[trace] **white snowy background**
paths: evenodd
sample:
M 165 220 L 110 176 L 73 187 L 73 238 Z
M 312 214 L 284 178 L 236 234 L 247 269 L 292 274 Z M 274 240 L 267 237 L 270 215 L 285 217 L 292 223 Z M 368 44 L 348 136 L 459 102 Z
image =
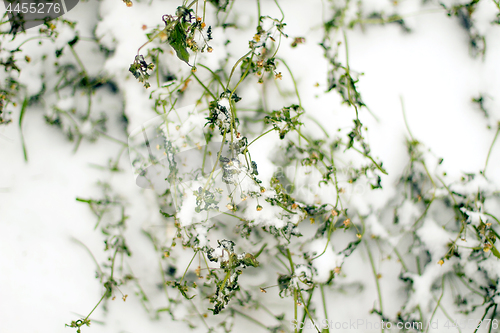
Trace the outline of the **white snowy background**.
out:
M 144 285 L 156 282 L 157 265 L 152 246 L 140 232 L 142 225 L 153 224 L 158 218 L 153 193 L 148 194 L 135 185 L 126 155 L 119 166 L 125 168 L 123 173 L 105 174 L 94 165 L 106 165 L 117 153 L 120 146 L 108 140 L 99 140 L 97 145 L 83 140 L 77 152 L 73 153 L 74 143 L 68 142 L 62 133 L 44 122 L 43 109 L 34 107 L 27 110 L 22 125 L 29 161 L 24 161 L 17 114 L 12 114 L 13 124 L 0 127 L 0 333 L 71 332 L 64 324 L 88 313 L 100 298 L 102 288 L 95 277 L 95 265 L 89 253 L 74 238 L 86 244 L 101 263 L 104 259 L 99 231 L 94 230 L 95 217 L 86 205 L 75 200 L 99 195 L 95 182 L 111 178 L 130 203 L 127 235 L 133 240 L 133 256 L 128 260 Z M 436 4 L 423 6 L 416 1 L 405 0 L 400 3 L 400 15 L 412 14 L 404 19 L 413 32 L 406 35 L 398 25 L 368 26 L 364 33 L 358 28 L 348 31 L 350 68 L 364 73 L 358 85 L 364 101 L 379 121 L 365 111 L 359 115 L 368 130 L 367 135 L 373 154 L 382 161 L 389 175 L 382 178 L 384 190 L 365 197 L 365 201 L 356 204 L 359 210 L 382 208 L 395 193 L 393 187 L 407 162 L 405 138 L 409 136 L 404 123 L 400 95 L 404 101 L 408 123 L 415 138 L 431 149 L 433 154 L 444 159 L 442 167 L 450 177 L 458 177 L 467 172 L 477 172 L 482 169 L 500 117 L 500 26 L 490 24 L 497 11 L 493 1 L 481 1 L 477 11 L 477 27 L 486 37 L 487 51 L 484 59 L 470 57 L 467 36 L 456 18 L 449 18 Z M 327 64 L 319 47 L 321 16 L 320 9 L 327 1 L 280 1 L 286 16 L 286 32 L 291 36 L 306 36 L 306 43 L 287 54 L 284 47 L 283 53 L 297 80 L 303 106 L 328 128 L 350 126 L 352 114 L 346 118 L 343 113 L 353 111 L 340 106 L 334 93 L 320 98 L 314 97 L 324 91 Z M 128 8 L 118 0 L 81 3 L 66 16 L 91 29 L 99 19 L 97 34 L 117 45 L 115 56 L 106 62 L 90 60 L 91 54 L 82 56 L 88 71 L 106 71 L 124 78 L 138 47 L 145 41 L 142 24 L 155 25 L 161 23 L 161 14 L 173 12 L 177 1 L 154 1 L 151 7 L 143 3 Z M 346 292 L 327 290 L 329 319 L 344 321 L 361 318 L 377 322 L 377 315 L 369 313 L 378 298 L 365 249 L 360 246 L 342 268 Z M 132 291 L 123 286 L 122 291 L 130 295 L 125 303 L 119 299 L 109 303 L 107 314 L 100 307 L 91 317 L 94 321 L 90 327 L 83 327 L 82 332 L 152 332 L 188 332 L 188 327 L 165 316 L 151 321 Z M 154 116 L 142 86 L 133 79 L 117 81 L 125 92 L 126 110 L 132 128 Z M 397 280 L 381 278 L 380 283 L 387 312 L 392 313 L 400 308 L 402 300 L 395 297 L 395 290 L 402 287 Z M 37 92 L 42 63 L 33 63 L 22 69 L 21 80 Z M 500 184 L 500 143 L 492 149 L 487 175 L 495 184 Z M 268 136 L 253 147 L 257 159 L 265 159 L 280 140 Z M 235 323 L 235 332 L 261 332 L 261 328 L 242 318 Z M 480 94 L 487 96 L 488 120 L 470 100 Z M 273 301 L 269 295 L 270 306 L 292 313 L 290 302 Z M 239 10 L 257 11 L 254 1 L 237 1 Z M 262 11 L 279 15 L 272 1 L 264 0 Z M 387 1 L 368 1 L 367 8 L 378 9 L 387 7 Z M 334 252 L 329 250 L 321 260 L 327 266 L 336 261 Z M 109 133 L 125 142 L 127 138 L 120 129 L 111 127 Z M 394 262 L 379 262 L 387 271 L 400 269 Z M 250 31 L 241 37 L 242 50 L 254 33 Z M 111 99 L 109 103 L 119 117 L 121 106 Z M 425 224 L 424 231 L 435 235 L 432 225 Z M 272 170 L 262 169 L 263 177 L 270 177 Z M 444 315 L 437 310 L 435 319 L 445 320 Z M 361 292 L 356 291 L 356 282 L 365 285 Z M 26 52 L 35 52 L 40 46 L 34 44 Z M 321 133 L 310 123 L 311 131 Z M 312 244 L 320 249 L 325 245 L 321 244 Z M 373 333 L 380 330 L 359 330 Z M 215 54 L 219 45 L 213 45 Z

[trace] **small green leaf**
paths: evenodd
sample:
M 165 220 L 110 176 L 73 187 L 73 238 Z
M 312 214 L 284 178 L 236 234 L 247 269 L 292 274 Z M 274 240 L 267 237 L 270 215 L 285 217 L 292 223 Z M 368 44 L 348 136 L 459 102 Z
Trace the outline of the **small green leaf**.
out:
M 491 250 L 491 251 L 496 257 L 500 259 L 500 253 L 493 244 Z
M 187 50 L 186 33 L 181 24 L 176 24 L 174 28 L 169 35 L 168 40 L 169 44 L 173 47 L 176 52 L 177 57 L 181 60 L 189 64 L 189 54 Z
M 244 258 L 243 261 L 244 264 L 248 266 L 258 267 L 259 265 L 259 263 L 253 255 L 249 253 L 247 253 Z

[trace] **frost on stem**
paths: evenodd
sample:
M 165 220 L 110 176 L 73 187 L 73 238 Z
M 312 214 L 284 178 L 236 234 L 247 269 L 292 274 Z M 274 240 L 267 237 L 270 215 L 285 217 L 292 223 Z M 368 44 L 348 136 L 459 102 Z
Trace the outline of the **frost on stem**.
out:
M 196 196 L 196 205 L 195 212 L 198 213 L 202 211 L 208 211 L 213 210 L 218 211 L 219 209 L 218 205 L 219 201 L 218 196 L 214 193 L 200 187 L 192 194 Z
M 231 126 L 231 116 L 226 106 L 220 104 L 216 101 L 212 101 L 209 105 L 209 111 L 210 109 L 209 117 L 205 118 L 208 120 L 207 124 L 211 124 L 208 126 L 213 129 L 216 125 L 219 129 L 222 136 L 225 133 L 229 133 Z
M 239 184 L 238 174 L 242 173 L 241 172 L 241 162 L 236 158 L 232 158 L 230 159 L 226 157 L 221 156 L 220 161 L 223 170 L 223 174 L 222 179 L 226 184 L 230 184 L 237 185 Z

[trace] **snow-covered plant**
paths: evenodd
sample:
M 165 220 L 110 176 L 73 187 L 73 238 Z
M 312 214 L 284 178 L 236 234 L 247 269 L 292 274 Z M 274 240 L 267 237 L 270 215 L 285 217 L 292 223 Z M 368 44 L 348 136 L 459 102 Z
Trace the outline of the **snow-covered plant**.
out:
M 105 139 L 119 146 L 103 170 L 102 197 L 76 199 L 90 207 L 104 238 L 105 264 L 96 260 L 96 276 L 104 289 L 96 306 L 88 314 L 66 325 L 79 331 L 92 322 L 92 315 L 101 304 L 105 310 L 117 296 L 127 300 L 126 289 L 135 294 L 153 320 L 178 320 L 210 332 L 240 331 L 235 323 L 246 320 L 269 332 L 302 332 L 309 322 L 316 332 L 330 332 L 332 292 L 343 291 L 356 294 L 365 286 L 344 272 L 351 259 L 363 275 L 372 274 L 376 285 L 369 301 L 375 301 L 370 313 L 358 313 L 359 319 L 374 316 L 385 323 L 425 323 L 412 331 L 426 331 L 438 312 L 447 317 L 450 327 L 464 328 L 457 319 L 479 319 L 470 326 L 497 329 L 500 268 L 500 222 L 498 218 L 499 187 L 487 177 L 488 160 L 500 130 L 500 123 L 490 125 L 495 133 L 484 168 L 457 179 L 447 176 L 439 159 L 413 135 L 407 123 L 407 163 L 394 185 L 384 180 L 388 173 L 383 162 L 373 155 L 365 119 L 377 119 L 363 99 L 359 85 L 363 74 L 349 64 L 349 33 L 378 24 L 398 24 L 404 33 L 412 32 L 394 0 L 390 14 L 380 11 L 366 12 L 366 2 L 328 1 L 302 5 L 315 7 L 318 18 L 313 29 L 296 35 L 288 31 L 296 22 L 288 22 L 285 1 L 123 1 L 105 0 L 81 5 L 91 12 L 98 10 L 101 17 L 92 26 L 59 18 L 48 22 L 31 34 L 2 32 L 1 64 L 5 70 L 0 87 L 0 125 L 11 122 L 11 110 L 19 110 L 19 126 L 28 107 L 42 107 L 47 123 L 59 129 L 78 148 L 84 139 L 98 145 Z M 467 32 L 472 56 L 485 55 L 486 38 L 476 29 L 474 11 L 483 1 L 466 3 L 434 3 L 433 9 L 458 18 Z M 146 238 L 154 251 L 148 261 L 157 267 L 154 277 L 141 274 L 128 262 L 140 245 Z M 297 73 L 315 69 L 314 59 L 323 61 L 322 77 L 314 77 L 316 93 L 304 88 Z M 135 194 L 114 176 L 126 172 L 137 186 Z M 141 236 L 129 234 L 128 224 L 141 224 Z M 472 99 L 488 117 L 483 95 Z M 388 294 L 401 301 L 388 309 L 384 299 Z M 387 198 L 381 205 L 369 205 L 372 195 Z M 383 279 L 393 281 L 398 288 L 383 291 Z M 310 47 L 316 58 L 296 60 Z M 130 218 L 129 210 L 144 210 L 143 217 Z M 332 116 L 334 107 L 345 113 L 338 119 Z M 322 103 L 311 106 L 315 95 L 322 95 Z M 360 252 L 366 260 L 353 259 Z M 145 207 L 135 199 L 144 197 Z M 24 147 L 27 162 L 29 147 Z

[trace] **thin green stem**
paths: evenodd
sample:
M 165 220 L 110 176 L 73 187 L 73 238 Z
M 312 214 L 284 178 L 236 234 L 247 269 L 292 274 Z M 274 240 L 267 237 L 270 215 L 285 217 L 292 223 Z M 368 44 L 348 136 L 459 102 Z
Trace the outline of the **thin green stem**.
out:
M 500 1 L 498 1 L 492 0 L 499 10 L 500 10 Z
M 407 119 L 404 104 L 403 98 L 400 94 L 400 100 L 403 116 L 405 124 L 406 127 L 409 134 L 411 138 L 412 142 L 415 142 L 415 140 L 410 129 Z
M 294 321 L 297 325 L 298 312 L 298 308 L 297 310 L 298 304 L 297 289 L 294 287 L 293 291 L 294 295 Z M 295 327 L 295 333 L 298 333 L 297 326 L 296 324 Z
M 300 96 L 298 89 L 297 83 L 290 68 L 287 64 L 284 59 L 280 58 L 275 58 L 279 60 L 280 60 L 287 69 L 289 73 L 291 78 L 294 85 L 295 92 L 297 97 L 300 109 L 302 109 L 302 104 Z
M 376 271 L 375 265 L 372 254 L 367 242 L 364 239 L 363 242 L 365 245 L 369 258 L 372 270 L 376 284 L 377 291 L 379 303 L 379 310 L 382 315 L 383 313 L 383 304 L 382 299 L 381 290 L 379 282 L 379 277 Z M 384 326 L 382 326 L 381 331 L 384 332 L 385 330 Z
M 500 131 L 500 123 L 499 121 L 497 130 L 493 140 L 490 146 L 487 156 L 484 168 L 482 173 L 486 178 L 486 169 L 488 165 L 489 159 L 494 145 L 499 135 Z
M 51 37 L 40 36 L 37 36 L 29 38 L 21 43 L 17 48 L 18 49 L 20 49 L 21 46 L 28 42 L 32 40 L 39 39 L 49 39 L 54 42 L 55 40 Z M 8 22 L 10 22 L 9 20 Z
M 257 22 L 260 23 L 261 12 L 260 1 L 261 0 L 256 0 L 257 6 L 257 10 L 258 18 Z
M 253 318 L 246 314 L 245 313 L 233 308 L 231 308 L 230 311 L 231 311 L 252 322 L 256 324 L 261 327 L 265 328 L 267 331 L 268 327 L 259 321 L 254 318 Z
M 326 321 L 329 322 L 328 318 L 328 314 L 326 302 L 324 288 L 324 284 L 320 284 L 320 290 L 322 299 L 324 314 Z M 329 325 L 324 331 L 326 333 L 330 333 L 329 329 Z
M 495 319 L 496 315 L 497 308 L 498 304 L 495 304 L 494 307 L 493 313 L 491 317 L 489 330 L 488 333 L 491 333 L 492 332 L 493 320 Z
M 230 82 L 234 73 L 234 72 L 241 61 L 242 61 L 249 55 L 255 51 L 253 49 L 251 50 L 237 60 L 237 61 L 233 66 L 229 77 L 227 83 L 225 87 L 225 90 L 229 90 L 229 88 Z
M 192 74 L 194 77 L 198 82 L 211 97 L 215 100 L 217 99 L 215 95 L 207 88 L 197 76 L 193 73 Z
M 409 271 L 408 270 L 408 269 L 403 260 L 403 259 L 398 250 L 396 247 L 393 247 L 393 249 L 401 264 L 405 272 Z
M 99 301 L 87 316 L 84 320 L 83 322 L 87 321 L 90 316 L 100 304 L 105 297 L 106 296 L 106 292 L 101 298 Z
M 83 63 L 78 55 L 74 49 L 73 46 L 69 45 L 70 50 L 75 58 L 81 69 L 85 76 L 86 77 L 88 76 L 87 72 Z
M 442 278 L 442 287 L 441 294 L 433 311 L 430 318 L 429 317 L 429 322 L 432 322 L 432 320 L 440 304 L 440 302 L 444 294 L 444 288 L 445 284 L 444 281 L 445 275 L 443 275 Z M 429 327 L 428 325 L 426 328 L 426 332 L 428 331 Z
M 482 323 L 487 314 L 489 310 L 494 304 L 495 303 L 490 303 L 492 304 L 489 304 L 487 308 L 486 308 L 484 313 L 480 321 L 480 323 Z M 477 332 L 480 326 L 478 326 L 474 331 L 474 333 L 478 333 Z
M 183 279 L 184 281 L 185 275 L 186 275 L 188 270 L 192 263 L 198 252 L 199 251 L 195 251 L 193 256 L 191 260 L 187 266 L 183 275 L 179 283 L 182 283 Z
M 283 21 L 285 17 L 284 13 L 277 0 L 274 0 L 276 4 L 276 5 L 280 11 L 282 15 L 282 18 L 280 22 L 284 22 Z
M 301 291 L 299 290 L 298 289 L 299 295 L 299 296 L 304 307 L 304 316 L 303 314 L 302 324 L 304 324 L 305 320 L 306 313 L 307 315 L 313 324 L 315 328 L 318 333 L 321 333 L 308 309 L 308 307 L 310 304 L 312 298 L 312 294 L 314 290 L 313 288 L 310 293 L 310 296 L 307 303 L 305 302 Z M 299 332 L 300 333 L 301 333 L 304 326 L 305 325 L 300 325 L 302 326 Z
M 22 124 L 26 109 L 27 109 L 28 102 L 28 98 L 26 96 L 25 98 L 22 105 L 19 118 L 19 125 L 21 140 L 25 162 L 28 162 L 28 159 L 26 146 L 23 133 Z
M 210 327 L 206 321 L 205 318 L 199 311 L 195 305 L 193 299 L 189 299 L 190 302 L 198 316 L 201 320 L 205 326 L 210 332 Z
M 267 131 L 261 134 L 256 138 L 249 143 L 245 149 L 245 153 L 247 151 L 249 146 L 262 137 L 267 134 L 274 130 L 274 128 L 272 128 Z
M 225 89 L 225 87 L 220 78 L 219 75 L 218 75 L 208 67 L 202 64 L 198 63 L 197 66 L 204 68 L 210 72 L 213 76 L 219 83 L 222 88 Z
M 99 271 L 99 276 L 101 276 L 102 278 L 103 273 L 97 260 L 93 254 L 90 250 L 84 243 L 77 239 L 73 237 L 71 239 L 79 244 L 84 247 L 91 256 Z

